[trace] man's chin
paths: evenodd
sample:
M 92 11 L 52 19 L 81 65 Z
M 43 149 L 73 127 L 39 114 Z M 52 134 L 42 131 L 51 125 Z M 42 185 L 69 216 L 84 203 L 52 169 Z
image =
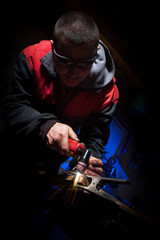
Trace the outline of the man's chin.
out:
M 65 78 L 63 79 L 62 77 L 62 81 L 65 86 L 70 87 L 75 87 L 80 83 L 78 82 L 81 82 L 76 79 Z

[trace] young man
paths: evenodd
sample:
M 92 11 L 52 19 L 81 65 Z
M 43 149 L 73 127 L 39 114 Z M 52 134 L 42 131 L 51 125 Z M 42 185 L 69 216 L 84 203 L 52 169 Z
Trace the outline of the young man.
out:
M 94 175 L 101 174 L 103 164 L 100 159 L 109 136 L 109 126 L 119 97 L 119 93 L 114 79 L 115 69 L 113 60 L 108 49 L 99 39 L 99 31 L 94 21 L 88 16 L 83 13 L 77 12 L 69 12 L 60 17 L 55 25 L 53 33 L 53 39 L 50 41 L 44 41 L 26 48 L 20 53 L 16 64 L 14 77 L 9 94 L 6 95 L 4 107 L 7 120 L 11 129 L 27 153 L 30 151 L 35 165 L 41 170 L 49 171 L 53 173 L 57 171 L 60 165 L 70 154 L 68 139 L 70 138 L 84 143 L 87 148 L 91 150 L 91 155 L 88 166 L 84 173 Z
M 77 12 L 69 12 L 60 17 L 55 25 L 53 33 L 53 39 L 50 41 L 42 41 L 26 48 L 20 53 L 15 66 L 14 77 L 8 93 L 4 100 L 4 112 L 8 124 L 9 136 L 8 141 L 10 150 L 13 144 L 13 149 L 16 154 L 20 154 L 20 158 L 11 157 L 11 164 L 16 170 L 13 177 L 18 179 L 15 180 L 14 189 L 20 185 L 18 191 L 22 200 L 21 193 L 29 186 L 29 181 L 34 185 L 29 172 L 35 176 L 35 186 L 30 194 L 26 191 L 24 198 L 28 206 L 24 216 L 26 223 L 26 227 L 28 230 L 30 220 L 27 220 L 26 214 L 38 212 L 42 209 L 40 199 L 44 199 L 48 191 L 49 186 L 42 182 L 38 182 L 37 172 L 42 171 L 46 171 L 52 174 L 57 173 L 62 162 L 70 156 L 69 143 L 70 138 L 84 143 L 87 148 L 91 150 L 91 155 L 87 168 L 84 172 L 91 175 L 100 175 L 102 172 L 103 163 L 100 159 L 109 136 L 109 126 L 118 101 L 119 95 L 114 76 L 115 72 L 115 68 L 113 60 L 107 47 L 99 39 L 99 31 L 94 21 L 88 16 L 83 13 Z M 39 227 L 37 239 L 48 239 L 42 236 L 42 220 L 46 225 L 45 211 L 40 216 L 39 224 L 36 219 L 35 229 Z M 22 231 L 22 235 L 19 233 L 21 240 L 25 232 L 22 227 L 19 227 L 17 232 Z M 56 218 L 57 203 L 53 211 L 53 218 Z M 28 203 L 28 195 L 30 199 L 31 204 Z M 54 222 L 51 219 L 51 227 Z M 22 211 L 20 208 L 20 215 Z

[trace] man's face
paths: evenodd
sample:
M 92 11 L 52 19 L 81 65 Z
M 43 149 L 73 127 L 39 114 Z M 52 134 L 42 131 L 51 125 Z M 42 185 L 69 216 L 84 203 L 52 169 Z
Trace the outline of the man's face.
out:
M 65 86 L 70 87 L 74 87 L 76 86 L 86 78 L 90 71 L 92 66 L 93 61 L 91 60 L 95 57 L 97 50 L 93 45 L 89 44 L 83 44 L 79 45 L 71 44 L 61 44 L 59 43 L 55 46 L 53 46 L 53 54 L 55 66 L 57 72 L 61 80 Z

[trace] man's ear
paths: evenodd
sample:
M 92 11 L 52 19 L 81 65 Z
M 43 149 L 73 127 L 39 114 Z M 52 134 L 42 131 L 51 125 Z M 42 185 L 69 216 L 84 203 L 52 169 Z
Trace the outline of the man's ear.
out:
M 99 44 L 97 47 L 97 50 L 101 49 L 100 48 Z

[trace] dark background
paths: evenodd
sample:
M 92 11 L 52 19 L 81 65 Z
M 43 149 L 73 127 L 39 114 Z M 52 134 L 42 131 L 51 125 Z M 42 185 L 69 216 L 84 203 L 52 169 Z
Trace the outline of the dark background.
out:
M 83 11 L 92 17 L 98 25 L 102 38 L 109 48 L 114 59 L 116 67 L 116 74 L 117 84 L 120 91 L 120 103 L 117 110 L 116 117 L 121 122 L 134 138 L 137 144 L 143 153 L 142 158 L 143 164 L 141 166 L 143 175 L 154 190 L 154 194 L 152 198 L 152 204 L 157 203 L 157 198 L 159 194 L 159 172 L 160 168 L 159 137 L 159 74 L 158 70 L 159 56 L 159 19 L 158 6 L 152 1 L 143 2 L 137 1 L 104 1 L 62 0 L 60 1 L 47 1 L 36 3 L 31 2 L 13 3 L 4 3 L 1 13 L 1 68 L 0 91 L 0 96 L 2 96 L 7 82 L 12 80 L 13 67 L 19 52 L 25 47 L 38 42 L 43 39 L 51 39 L 52 31 L 55 22 L 64 12 L 74 10 Z M 9 139 L 5 139 L 5 129 L 2 116 L 0 120 L 1 147 L 0 149 L 3 154 L 3 147 L 4 139 L 8 144 L 7 148 L 9 151 Z M 150 214 L 159 219 L 159 213 Z M 7 159 L 1 157 L 2 161 Z M 2 187 L 5 189 L 5 182 Z M 148 213 L 147 209 L 144 213 Z M 4 177 L 5 173 L 1 175 Z M 153 194 L 152 192 L 147 194 Z

